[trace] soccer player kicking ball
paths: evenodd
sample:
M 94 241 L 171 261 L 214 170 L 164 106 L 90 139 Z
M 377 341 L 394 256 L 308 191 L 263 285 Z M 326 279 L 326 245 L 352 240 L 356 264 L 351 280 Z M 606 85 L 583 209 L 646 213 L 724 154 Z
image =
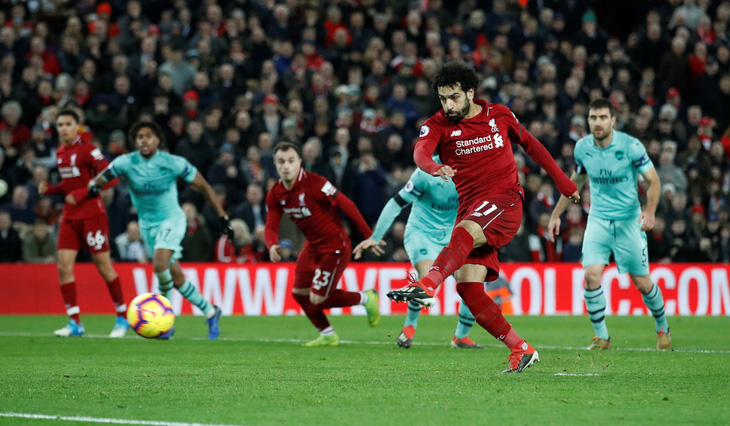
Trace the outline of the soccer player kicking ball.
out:
M 582 263 L 585 270 L 585 302 L 596 336 L 588 349 L 610 349 L 610 339 L 605 320 L 606 301 L 601 285 L 601 275 L 613 252 L 619 273 L 628 272 L 636 288 L 642 293 L 643 301 L 654 317 L 657 336 L 657 349 L 671 349 L 671 340 L 661 290 L 650 280 L 649 273 L 646 231 L 652 230 L 655 222 L 655 213 L 659 199 L 661 183 L 656 171 L 643 145 L 639 140 L 612 128 L 616 120 L 611 102 L 606 99 L 596 99 L 589 104 L 588 121 L 591 133 L 576 143 L 574 154 L 577 166 L 571 178 L 580 189 L 590 178 L 591 206 L 582 249 Z M 551 239 L 560 232 L 561 215 L 567 207 L 568 200 L 561 197 L 553 210 L 548 227 L 548 234 Z M 647 203 L 642 213 L 637 190 L 639 173 L 648 184 Z
M 58 337 L 80 337 L 86 331 L 80 319 L 80 309 L 77 302 L 76 282 L 73 271 L 78 252 L 84 247 L 88 248 L 100 274 L 105 281 L 115 306 L 117 315 L 110 338 L 123 338 L 129 326 L 126 320 L 126 308 L 119 279 L 111 263 L 109 247 L 109 225 L 104 204 L 98 194 L 88 196 L 86 188 L 87 181 L 108 164 L 100 150 L 90 143 L 83 140 L 79 132 L 79 116 L 74 110 L 64 109 L 57 113 L 56 124 L 60 145 L 57 151 L 57 166 L 62 179 L 60 185 L 50 185 L 46 182 L 40 182 L 38 189 L 39 194 L 65 194 L 65 203 L 57 241 L 58 255 L 58 270 L 61 291 L 70 320 L 66 326 L 53 332 Z M 116 181 L 107 186 L 116 185 Z
M 414 154 L 414 159 L 419 168 L 430 174 L 446 180 L 452 177 L 460 199 L 456 224 L 448 245 L 438 255 L 427 275 L 403 288 L 389 292 L 388 297 L 395 301 L 413 301 L 425 306 L 433 303 L 436 289 L 450 275 L 456 271 L 457 290 L 479 324 L 510 349 L 509 366 L 503 373 L 520 372 L 540 359 L 537 351 L 520 337 L 504 317 L 499 306 L 486 294 L 483 282 L 497 280 L 499 269 L 497 250 L 513 238 L 521 224 L 523 193 L 519 183 L 511 143 L 518 143 L 555 181 L 562 194 L 577 201 L 580 197 L 575 184 L 565 175 L 542 145 L 518 121 L 509 108 L 474 98 L 479 79 L 475 71 L 462 62 L 453 61 L 445 64 L 432 80 L 432 88 L 438 93 L 443 109 L 432 116 L 422 126 Z M 433 162 L 432 155 L 437 148 L 444 165 Z
M 202 311 L 206 317 L 209 329 L 208 339 L 216 339 L 219 334 L 219 322 L 221 310 L 204 299 L 200 293 L 185 277 L 178 262 L 182 255 L 181 242 L 187 229 L 185 215 L 178 202 L 177 177 L 182 178 L 203 194 L 207 201 L 214 206 L 220 217 L 220 229 L 232 238 L 233 231 L 228 222 L 228 217 L 214 195 L 212 188 L 192 164 L 185 158 L 157 150 L 164 138 L 163 133 L 157 122 L 141 121 L 133 124 L 128 135 L 135 143 L 137 151 L 119 156 L 101 173 L 88 183 L 88 194 L 96 194 L 104 183 L 119 177 L 126 181 L 132 202 L 138 213 L 140 229 L 144 242 L 153 260 L 153 268 L 159 282 L 159 292 L 170 300 L 173 286 L 188 300 Z M 173 334 L 174 328 L 159 338 L 169 338 Z
M 380 319 L 377 291 L 373 290 L 362 292 L 351 292 L 336 288 L 342 274 L 349 262 L 351 249 L 350 240 L 341 221 L 338 210 L 342 210 L 357 228 L 360 233 L 367 238 L 372 233 L 354 203 L 323 177 L 302 168 L 300 151 L 296 145 L 282 141 L 274 147 L 274 161 L 280 179 L 267 194 L 266 203 L 268 210 L 265 232 L 265 241 L 272 261 L 277 262 L 281 260 L 278 242 L 278 230 L 282 215 L 287 213 L 307 239 L 296 263 L 293 296 L 320 334 L 319 338 L 305 344 L 305 346 L 335 346 L 339 344 L 339 339 L 324 313 L 324 309 L 360 305 L 365 307 L 370 327 L 376 326 Z
M 405 186 L 391 199 L 386 204 L 378 219 L 373 235 L 359 243 L 353 251 L 357 260 L 361 257 L 363 250 L 370 250 L 377 254 L 384 254 L 381 246 L 385 244 L 382 238 L 402 209 L 409 204 L 413 205 L 405 230 L 404 245 L 409 258 L 419 277 L 424 277 L 433 263 L 440 250 L 448 243 L 455 222 L 458 205 L 458 194 L 452 181 L 430 175 L 417 168 Z M 468 307 L 461 301 L 458 313 L 459 319 L 455 333 L 451 341 L 452 347 L 466 349 L 483 349 L 468 337 L 475 320 Z M 405 324 L 396 341 L 397 345 L 406 349 L 411 348 L 417 327 L 417 321 L 421 311 L 421 305 L 413 301 L 409 301 Z

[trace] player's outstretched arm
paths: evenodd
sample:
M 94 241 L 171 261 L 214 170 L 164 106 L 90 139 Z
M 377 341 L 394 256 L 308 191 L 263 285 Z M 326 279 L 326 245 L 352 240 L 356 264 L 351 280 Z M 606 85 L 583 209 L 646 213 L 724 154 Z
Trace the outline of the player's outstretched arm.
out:
M 230 241 L 233 241 L 234 235 L 233 229 L 229 222 L 229 218 L 222 206 L 217 200 L 213 189 L 210 185 L 202 176 L 200 172 L 196 172 L 196 175 L 190 183 L 193 188 L 202 193 L 207 202 L 214 206 L 219 217 L 219 226 L 221 233 L 226 235 Z
M 354 203 L 346 196 L 339 191 L 332 200 L 332 204 L 337 208 L 344 212 L 345 214 L 355 226 L 360 234 L 365 238 L 369 238 L 373 233 Z
M 573 199 L 576 203 L 580 198 L 575 183 L 569 179 L 556 163 L 544 146 L 519 123 L 515 122 L 516 128 L 510 127 L 511 132 L 518 133 L 515 135 L 511 133 L 511 137 L 517 136 L 517 140 L 524 149 L 527 154 L 541 166 L 554 180 L 560 193 L 566 197 Z
M 651 168 L 650 170 L 642 174 L 643 178 L 647 181 L 648 185 L 647 192 L 647 203 L 638 221 L 642 223 L 641 230 L 646 231 L 652 230 L 655 222 L 655 214 L 658 204 L 661 192 L 661 182 L 655 168 Z
M 561 196 L 553 210 L 548 226 L 547 239 L 552 242 L 559 233 L 560 231 L 561 221 L 560 217 L 571 201 L 577 202 L 581 198 L 578 196 L 577 200 L 563 196 Z M 583 187 L 587 178 L 588 174 L 578 174 L 574 172 L 570 179 L 576 184 L 577 188 L 576 193 Z
M 404 207 L 411 204 L 396 193 L 386 204 L 378 218 L 373 234 L 369 238 L 362 241 L 353 249 L 354 259 L 360 259 L 363 251 L 370 250 L 378 256 L 384 254 L 384 250 L 381 248 L 387 244 L 382 239 L 385 234 Z
M 88 196 L 93 197 L 97 196 L 104 188 L 105 190 L 105 185 L 112 181 L 116 180 L 112 165 L 109 165 L 102 170 L 102 171 L 89 181 L 87 188 Z

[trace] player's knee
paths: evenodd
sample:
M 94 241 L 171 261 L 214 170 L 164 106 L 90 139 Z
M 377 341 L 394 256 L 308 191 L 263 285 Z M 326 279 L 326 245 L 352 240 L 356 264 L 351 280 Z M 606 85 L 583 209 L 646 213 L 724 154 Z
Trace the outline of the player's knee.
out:
M 155 273 L 160 273 L 164 271 L 170 267 L 167 263 L 157 259 L 153 259 L 153 269 Z
M 310 292 L 309 296 L 310 298 L 310 302 L 314 305 L 318 305 L 323 303 L 327 300 L 327 296 L 321 296 Z
M 590 290 L 597 289 L 600 285 L 601 273 L 590 271 L 586 271 L 585 276 L 585 284 L 586 288 Z
M 73 262 L 59 261 L 57 265 L 59 276 L 63 282 L 63 279 L 73 275 L 73 266 L 74 266 Z

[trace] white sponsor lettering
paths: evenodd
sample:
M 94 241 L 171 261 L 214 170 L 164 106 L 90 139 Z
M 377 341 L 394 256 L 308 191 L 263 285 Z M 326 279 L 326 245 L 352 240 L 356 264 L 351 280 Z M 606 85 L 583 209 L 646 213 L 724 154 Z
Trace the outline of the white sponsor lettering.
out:
M 302 314 L 297 307 L 285 307 L 291 283 L 293 268 L 289 265 L 280 267 L 256 266 L 223 268 L 202 266 L 184 268 L 183 272 L 194 287 L 199 288 L 204 298 L 220 306 L 225 314 L 266 315 Z M 583 269 L 578 265 L 567 268 L 549 265 L 516 266 L 509 274 L 503 273 L 503 277 L 511 282 L 513 311 L 517 315 L 585 315 Z M 666 266 L 658 266 L 652 269 L 651 278 L 663 291 L 667 315 L 730 315 L 730 278 L 726 267 L 691 267 L 683 269 Z M 354 291 L 377 288 L 382 296 L 392 289 L 401 287 L 412 268 L 401 264 L 393 267 L 381 265 L 347 267 L 338 288 Z M 640 294 L 633 286 L 627 274 L 619 274 L 616 266 L 605 268 L 601 282 L 607 302 L 607 315 L 648 315 Z M 430 315 L 453 315 L 457 313 L 459 298 L 454 280 L 450 277 L 437 293 L 437 304 L 426 312 Z M 144 267 L 135 267 L 132 271 L 136 293 L 156 292 L 158 287 L 157 278 Z M 172 300 L 174 311 L 180 315 L 185 300 L 175 291 Z M 392 306 L 388 298 L 380 296 L 381 314 L 390 315 Z M 350 311 L 353 315 L 366 315 L 363 306 L 353 306 Z M 338 308 L 331 311 L 334 316 L 349 310 Z M 203 315 L 197 309 L 193 308 L 194 315 Z
M 297 207 L 293 208 L 285 208 L 283 209 L 284 213 L 294 218 L 299 218 L 299 219 L 311 216 L 311 211 L 306 207 Z
M 510 281 L 512 292 L 512 302 L 515 315 L 524 314 L 523 308 L 524 304 L 523 302 L 522 285 L 525 280 L 529 287 L 529 307 L 526 313 L 532 315 L 539 315 L 542 302 L 542 280 L 537 270 L 530 268 L 519 268 L 513 273 Z
M 451 137 L 461 136 L 462 132 L 461 130 L 454 130 L 453 132 L 452 130 Z
M 714 316 L 722 314 L 722 306 L 724 306 L 726 314 L 730 309 L 730 287 L 728 279 L 728 269 L 723 268 L 712 269 L 711 276 L 712 300 L 711 314 Z
M 677 291 L 678 295 L 679 315 L 692 315 L 703 316 L 707 314 L 709 305 L 709 291 L 707 276 L 700 268 L 690 267 L 683 271 L 679 278 Z M 690 306 L 690 287 L 692 283 L 696 286 L 696 305 L 694 311 Z
M 62 178 L 72 178 L 80 176 L 80 172 L 79 168 L 75 166 L 70 166 L 72 167 L 58 167 L 59 174 L 60 174 Z

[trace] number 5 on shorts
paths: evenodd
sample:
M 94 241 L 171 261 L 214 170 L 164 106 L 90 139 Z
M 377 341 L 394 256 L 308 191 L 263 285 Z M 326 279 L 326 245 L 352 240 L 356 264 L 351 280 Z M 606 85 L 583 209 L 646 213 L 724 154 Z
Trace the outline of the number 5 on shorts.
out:
M 101 230 L 97 230 L 95 234 L 93 232 L 89 232 L 87 235 L 86 240 L 87 238 L 87 244 L 91 247 L 98 246 L 96 247 L 101 247 L 105 242 L 105 237 Z

